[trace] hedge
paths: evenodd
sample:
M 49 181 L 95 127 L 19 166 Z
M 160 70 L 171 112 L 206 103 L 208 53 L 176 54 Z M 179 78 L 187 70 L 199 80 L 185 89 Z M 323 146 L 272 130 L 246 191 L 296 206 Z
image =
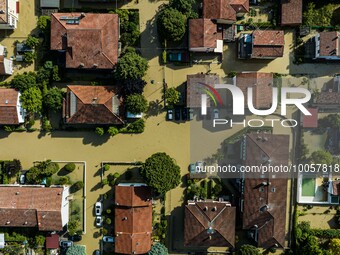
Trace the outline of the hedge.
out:
M 324 238 L 329 239 L 336 238 L 340 238 L 340 229 L 310 229 L 310 234 L 319 238 Z

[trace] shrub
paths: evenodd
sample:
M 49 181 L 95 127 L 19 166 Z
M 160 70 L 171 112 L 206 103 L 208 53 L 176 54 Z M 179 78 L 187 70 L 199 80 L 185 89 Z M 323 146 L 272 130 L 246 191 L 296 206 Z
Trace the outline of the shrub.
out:
M 120 174 L 117 172 L 115 172 L 113 176 L 114 176 L 115 180 L 116 179 L 120 177 Z
M 116 182 L 114 179 L 110 181 L 110 186 L 113 186 L 111 187 L 115 186 Z
M 108 230 L 105 228 L 102 229 L 102 234 L 105 235 L 109 234 L 108 233 Z
M 32 36 L 28 36 L 28 37 L 25 42 L 25 44 L 29 47 L 33 49 L 38 46 L 40 42 L 39 39 L 39 38 Z
M 103 167 L 104 171 L 108 171 L 110 169 L 110 165 L 106 164 L 105 163 Z
M 64 176 L 60 177 L 60 178 L 57 183 L 57 184 L 62 185 L 68 184 L 69 182 L 69 177 L 65 176 Z
M 108 185 L 109 182 L 108 179 L 103 179 L 102 182 L 103 185 Z
M 39 235 L 35 236 L 35 245 L 38 246 L 44 246 L 45 242 L 45 237 L 42 235 Z
M 43 31 L 45 31 L 49 30 L 50 26 L 51 20 L 50 16 L 40 16 L 37 23 L 39 29 Z
M 112 126 L 113 127 L 109 127 L 107 132 L 109 132 L 107 133 L 111 136 L 114 136 L 118 134 L 119 132 L 119 131 L 116 127 Z
M 47 117 L 44 116 L 42 119 L 42 127 L 41 127 L 43 131 L 49 132 L 52 131 L 52 126 L 50 122 Z
M 24 52 L 23 57 L 25 62 L 29 64 L 33 63 L 33 62 L 36 58 L 37 56 L 35 52 Z
M 131 123 L 125 127 L 120 130 L 121 133 L 144 133 L 145 123 L 143 119 L 140 119 L 136 121 L 132 123 Z
M 111 209 L 107 209 L 106 212 L 107 214 L 111 214 Z
M 100 136 L 104 135 L 104 133 L 105 133 L 103 128 L 102 127 L 98 127 L 95 129 L 95 133 L 99 135 Z
M 79 220 L 70 220 L 68 223 L 68 229 L 69 235 L 73 236 L 74 234 L 75 236 L 76 231 L 79 227 L 80 223 Z
M 47 177 L 46 180 L 46 187 L 50 187 L 52 183 L 52 177 Z
M 106 218 L 105 221 L 106 224 L 110 225 L 111 223 L 111 219 L 110 218 Z
M 74 171 L 76 167 L 74 163 L 72 161 L 71 163 L 67 163 L 64 168 L 67 172 L 73 172 Z
M 75 192 L 81 190 L 84 186 L 84 185 L 83 181 L 78 181 L 72 185 L 71 188 L 72 192 Z

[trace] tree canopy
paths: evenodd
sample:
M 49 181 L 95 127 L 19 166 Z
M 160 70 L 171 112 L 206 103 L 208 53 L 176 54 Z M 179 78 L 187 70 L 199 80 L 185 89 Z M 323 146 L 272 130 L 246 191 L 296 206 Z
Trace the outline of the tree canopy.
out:
M 21 93 L 20 100 L 22 103 L 23 108 L 32 113 L 40 113 L 42 109 L 42 94 L 39 88 L 35 87 L 31 87 Z
M 329 248 L 332 255 L 340 255 L 340 239 L 338 238 L 334 238 L 333 240 L 332 238 L 329 244 Z
M 86 255 L 85 248 L 84 246 L 76 245 L 69 247 L 66 252 L 66 255 Z
M 137 80 L 143 77 L 145 74 L 148 68 L 148 61 L 136 53 L 134 52 L 129 51 L 118 61 L 116 71 L 116 77 L 120 80 L 127 80 L 131 79 L 133 80 Z
M 49 109 L 56 111 L 62 108 L 63 98 L 62 92 L 59 88 L 55 87 L 51 88 L 50 88 L 44 97 L 44 105 Z
M 325 128 L 329 127 L 334 128 L 339 128 L 340 126 L 340 115 L 338 114 L 330 114 L 319 120 L 319 124 L 320 126 Z
M 145 84 L 146 86 L 146 81 L 142 80 L 144 79 L 138 78 L 140 79 L 128 79 L 123 81 L 123 88 L 125 95 L 138 94 L 142 94 L 144 90 Z
M 125 103 L 127 110 L 133 114 L 136 114 L 146 112 L 148 108 L 148 103 L 146 99 L 143 95 L 137 94 L 133 94 L 126 97 Z
M 159 34 L 165 39 L 169 41 L 177 42 L 181 40 L 183 37 L 185 33 L 186 29 L 186 16 L 179 11 L 175 9 L 170 7 L 171 8 L 166 8 L 160 13 L 157 21 Z
M 141 169 L 141 174 L 145 179 L 148 185 L 152 187 L 157 193 L 164 195 L 168 191 L 174 188 L 179 185 L 181 177 L 180 174 L 180 168 L 170 156 L 165 153 L 159 153 L 154 154 L 146 160 Z
M 169 5 L 171 7 L 178 10 L 188 18 L 196 18 L 199 16 L 194 12 L 193 11 L 193 5 L 195 2 L 195 0 L 170 0 Z
M 157 243 L 153 245 L 151 249 L 148 253 L 148 255 L 168 255 L 168 250 L 166 246 L 165 248 L 165 245 L 161 243 Z
M 16 89 L 22 92 L 23 92 L 29 88 L 38 86 L 37 85 L 36 80 L 36 74 L 32 72 L 27 73 L 19 74 L 18 74 L 14 76 L 12 80 L 11 81 L 11 86 Z
M 261 254 L 258 248 L 255 247 L 251 245 L 242 245 L 240 249 L 238 250 L 237 255 L 261 255 Z
M 333 160 L 333 157 L 330 152 L 322 150 L 317 150 L 319 151 L 315 151 L 310 155 L 309 160 L 311 163 L 318 164 L 324 164 L 328 165 L 332 164 Z
M 180 94 L 176 89 L 176 88 L 171 87 L 173 88 L 170 88 L 166 89 L 165 93 L 165 97 L 167 105 L 174 105 L 178 103 L 179 101 Z

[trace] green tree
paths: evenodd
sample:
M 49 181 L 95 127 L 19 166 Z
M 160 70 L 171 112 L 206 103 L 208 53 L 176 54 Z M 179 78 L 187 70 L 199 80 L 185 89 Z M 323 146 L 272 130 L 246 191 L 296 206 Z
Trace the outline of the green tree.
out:
M 185 33 L 186 29 L 186 17 L 182 13 L 177 10 L 173 8 L 165 8 L 160 14 L 157 21 L 158 27 L 158 31 L 161 36 L 168 41 L 172 41 L 176 42 L 180 41 L 183 37 Z
M 41 183 L 42 177 L 41 179 L 40 170 L 38 167 L 31 167 L 26 174 L 26 182 L 29 184 L 37 184 Z
M 7 176 L 12 177 L 16 176 L 18 172 L 22 170 L 22 168 L 20 160 L 16 159 L 12 160 L 14 161 L 9 161 L 4 163 L 4 167 L 3 171 Z
M 35 59 L 37 58 L 37 54 L 34 52 L 24 52 L 23 57 L 24 61 L 29 64 L 32 64 Z
M 60 81 L 61 79 L 59 73 L 59 69 L 58 65 L 54 65 L 52 71 L 52 80 L 55 81 Z
M 38 246 L 44 246 L 45 242 L 45 236 L 41 235 L 37 235 L 36 237 L 35 235 L 35 245 Z
M 111 219 L 110 218 L 106 218 L 105 221 L 106 224 L 109 225 L 111 224 Z
M 335 128 L 339 128 L 340 126 L 340 115 L 338 114 L 330 114 L 325 117 L 319 120 L 319 126 L 326 128 L 328 127 Z
M 80 190 L 84 187 L 84 183 L 82 181 L 78 181 L 71 186 L 72 193 L 73 193 Z
M 100 136 L 104 135 L 105 133 L 104 129 L 102 127 L 98 127 L 95 129 L 95 133 L 99 135 Z
M 160 194 L 164 195 L 168 191 L 174 188 L 179 185 L 181 177 L 180 174 L 180 168 L 170 156 L 165 153 L 155 153 L 150 157 L 146 160 L 141 169 L 141 173 L 144 178 L 149 186 L 155 189 L 154 190 Z
M 20 100 L 22 103 L 23 108 L 27 110 L 28 112 L 33 113 L 40 113 L 42 109 L 42 94 L 39 88 L 35 87 L 31 87 L 21 93 Z
M 137 94 L 128 95 L 125 101 L 125 105 L 128 111 L 132 113 L 132 114 L 136 114 L 146 112 L 148 108 L 148 103 L 146 99 L 143 95 Z
M 148 253 L 148 255 L 168 255 L 168 250 L 164 244 L 160 243 L 155 243 L 151 248 L 151 249 Z
M 39 38 L 29 35 L 25 42 L 25 43 L 27 46 L 33 49 L 37 47 L 39 44 L 40 43 Z
M 107 132 L 109 132 L 107 133 L 111 136 L 114 136 L 118 134 L 119 132 L 119 131 L 116 127 L 112 126 L 113 127 L 109 127 Z
M 76 167 L 75 163 L 71 162 L 69 163 L 67 163 L 64 167 L 64 169 L 68 172 L 73 172 L 74 171 Z
M 261 255 L 261 252 L 255 247 L 251 245 L 242 245 L 240 249 L 237 251 L 237 255 Z
M 322 150 L 317 150 L 319 151 L 314 151 L 309 158 L 309 162 L 316 164 L 324 164 L 328 165 L 332 164 L 333 160 L 333 157 L 330 152 Z
M 51 21 L 51 17 L 49 16 L 40 16 L 37 23 L 38 27 L 42 32 L 49 31 L 50 29 Z
M 116 77 L 120 80 L 124 80 L 133 79 L 137 80 L 143 77 L 145 74 L 148 68 L 148 61 L 136 53 L 134 52 L 129 52 L 124 55 L 120 59 L 117 64 L 116 73 Z
M 179 101 L 180 94 L 176 89 L 176 88 L 171 87 L 173 88 L 169 88 L 165 90 L 165 96 L 166 102 L 168 106 L 172 106 L 178 103 Z
M 18 74 L 14 76 L 12 80 L 11 81 L 11 86 L 21 92 L 23 92 L 29 88 L 36 87 L 37 87 L 36 78 L 36 74 L 32 72 L 27 73 L 19 74 Z
M 138 78 L 140 79 L 131 79 L 125 80 L 121 83 L 123 83 L 123 88 L 125 95 L 138 94 L 142 94 L 144 90 L 145 84 L 146 86 L 146 81 L 142 80 L 144 79 Z
M 329 248 L 332 255 L 340 255 L 340 239 L 338 238 L 335 238 L 331 239 L 331 240 L 329 244 Z
M 183 14 L 188 18 L 196 18 L 198 17 L 197 13 L 194 13 L 193 10 L 193 5 L 195 2 L 195 0 L 170 0 L 169 5 L 171 7 L 179 11 Z
M 49 89 L 44 97 L 44 104 L 47 108 L 52 110 L 55 112 L 60 109 L 62 108 L 63 99 L 63 95 L 61 90 L 60 89 L 56 87 L 53 87 Z
M 69 247 L 66 252 L 66 255 L 86 255 L 85 248 L 85 246 L 75 245 L 70 247 Z

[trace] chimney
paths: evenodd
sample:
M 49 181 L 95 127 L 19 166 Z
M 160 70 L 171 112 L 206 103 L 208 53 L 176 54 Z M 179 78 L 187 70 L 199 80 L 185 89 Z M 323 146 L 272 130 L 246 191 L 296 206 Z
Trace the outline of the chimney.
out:
M 123 220 L 127 220 L 129 218 L 125 217 L 124 216 Z
M 206 205 L 204 208 L 204 211 L 208 211 L 208 207 Z
M 86 15 L 83 11 L 80 15 L 80 17 L 81 19 L 85 17 L 86 17 Z
M 80 63 L 79 67 L 82 68 L 84 67 L 84 63 Z
M 5 103 L 8 104 L 9 102 L 7 99 Z
M 9 225 L 10 223 L 10 221 L 8 221 L 7 220 L 6 225 Z
M 217 211 L 217 207 L 215 205 L 212 209 L 212 211 Z
M 98 64 L 94 63 L 93 66 L 93 68 L 97 68 L 98 66 Z
M 17 191 L 16 194 L 17 195 L 19 195 L 21 193 Z
M 28 222 L 26 221 L 25 220 L 24 225 L 28 225 Z

